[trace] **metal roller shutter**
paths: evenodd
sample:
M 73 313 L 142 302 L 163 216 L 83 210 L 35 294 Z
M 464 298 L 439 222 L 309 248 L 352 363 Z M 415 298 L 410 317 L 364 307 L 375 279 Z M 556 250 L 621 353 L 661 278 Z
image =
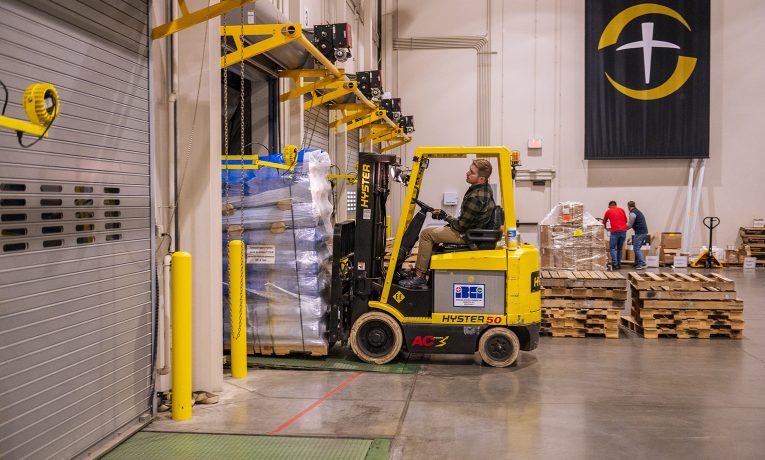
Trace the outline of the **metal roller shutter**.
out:
M 347 152 L 346 171 L 352 171 L 358 161 L 359 148 L 360 144 L 359 137 L 359 129 L 355 129 L 347 132 Z
M 321 105 L 310 109 L 304 112 L 304 129 L 305 127 L 304 144 L 304 148 L 316 148 L 329 151 L 329 141 L 330 137 L 329 120 L 329 108 L 325 105 Z
M 20 147 L 13 131 L 0 129 L 0 354 L 0 456 L 11 458 L 73 458 L 151 409 L 152 384 L 152 241 L 151 236 L 148 35 L 148 2 L 135 0 L 9 0 L 0 3 L 0 76 L 10 92 L 6 116 L 26 119 L 19 101 L 26 85 L 45 81 L 57 87 L 62 109 L 47 137 L 28 150 Z M 25 143 L 34 139 L 25 135 Z

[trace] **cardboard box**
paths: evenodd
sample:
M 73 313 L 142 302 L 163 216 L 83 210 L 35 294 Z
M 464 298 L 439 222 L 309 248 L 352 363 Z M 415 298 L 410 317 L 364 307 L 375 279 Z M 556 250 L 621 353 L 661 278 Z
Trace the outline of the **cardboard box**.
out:
M 663 232 L 661 235 L 661 246 L 666 249 L 680 249 L 682 246 L 682 233 L 676 232 Z
M 661 257 L 661 262 L 666 265 L 672 265 L 674 262 L 674 257 L 680 254 L 680 249 L 674 249 L 662 248 Z
M 574 202 L 569 202 L 560 204 L 560 217 L 561 221 L 565 223 L 569 223 L 581 225 L 583 221 L 584 207 L 582 203 Z
M 539 248 L 547 248 L 552 247 L 553 239 L 553 230 L 552 226 L 548 225 L 539 225 Z
M 540 257 L 541 259 L 540 264 L 542 269 L 554 268 L 554 258 L 553 249 L 541 247 L 540 250 Z

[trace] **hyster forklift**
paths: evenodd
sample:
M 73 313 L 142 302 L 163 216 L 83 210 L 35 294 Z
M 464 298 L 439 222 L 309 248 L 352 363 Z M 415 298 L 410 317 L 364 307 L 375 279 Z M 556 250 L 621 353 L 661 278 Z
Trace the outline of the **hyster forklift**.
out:
M 337 223 L 334 228 L 331 296 L 327 328 L 329 342 L 349 342 L 356 356 L 367 363 L 383 364 L 393 360 L 401 350 L 419 353 L 472 354 L 477 351 L 484 362 L 497 368 L 515 364 L 520 350 L 529 351 L 538 346 L 541 315 L 539 252 L 531 244 L 517 244 L 511 152 L 505 147 L 421 147 L 416 149 L 411 171 L 402 171 L 394 155 L 361 153 L 358 170 L 356 220 Z M 442 245 L 433 251 L 427 289 L 408 289 L 398 285 L 404 276 L 402 265 L 418 238 L 427 214 L 435 209 L 417 199 L 423 176 L 432 160 L 467 158 L 470 154 L 497 161 L 501 201 L 495 196 L 496 207 L 486 228 L 467 230 L 464 245 Z M 386 241 L 386 205 L 391 180 L 408 185 L 387 271 L 384 265 Z

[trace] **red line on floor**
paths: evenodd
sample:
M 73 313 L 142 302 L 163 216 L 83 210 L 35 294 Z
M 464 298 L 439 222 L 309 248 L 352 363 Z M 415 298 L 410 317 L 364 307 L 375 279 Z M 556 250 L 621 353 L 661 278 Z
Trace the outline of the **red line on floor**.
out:
M 335 388 L 316 401 L 308 407 L 269 433 L 270 434 L 275 434 L 283 430 L 307 413 L 338 392 L 351 383 L 357 378 L 362 375 L 362 372 L 358 372 L 340 384 Z

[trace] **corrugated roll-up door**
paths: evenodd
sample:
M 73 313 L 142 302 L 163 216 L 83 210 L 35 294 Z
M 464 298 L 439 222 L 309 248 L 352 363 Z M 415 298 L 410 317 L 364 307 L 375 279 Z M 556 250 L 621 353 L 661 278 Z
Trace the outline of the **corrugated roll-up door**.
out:
M 351 172 L 354 168 L 358 161 L 359 147 L 360 146 L 359 135 L 360 129 L 354 129 L 347 132 L 347 152 L 346 171 Z
M 330 136 L 329 121 L 329 109 L 325 104 L 311 109 L 304 111 L 304 129 L 305 127 L 304 144 L 304 148 L 317 148 L 325 151 L 329 151 L 329 140 Z
M 29 149 L 20 147 L 14 132 L 0 128 L 0 456 L 6 458 L 72 458 L 150 410 L 152 394 L 152 258 L 151 241 L 148 33 L 148 4 L 138 0 L 7 0 L 0 3 L 0 78 L 10 90 L 6 116 L 26 119 L 19 101 L 27 84 L 46 81 L 57 88 L 62 110 L 45 138 Z M 25 144 L 34 140 L 34 136 L 24 135 Z

